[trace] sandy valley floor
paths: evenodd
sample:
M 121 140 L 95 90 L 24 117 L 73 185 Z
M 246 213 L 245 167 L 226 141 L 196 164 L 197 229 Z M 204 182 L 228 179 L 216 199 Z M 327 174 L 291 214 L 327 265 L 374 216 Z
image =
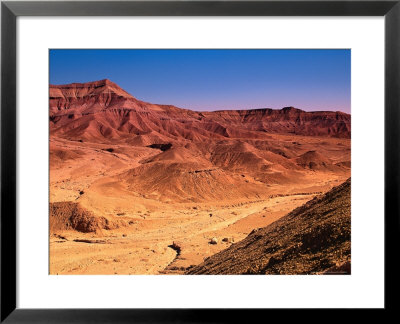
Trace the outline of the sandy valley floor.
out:
M 299 178 L 279 184 L 267 184 L 259 180 L 252 170 L 228 175 L 234 180 L 226 188 L 227 194 L 226 199 L 186 199 L 178 200 L 165 193 L 180 186 L 184 189 L 187 182 L 171 183 L 170 179 L 158 178 L 160 189 L 154 188 L 144 180 L 132 175 L 132 171 L 151 159 L 165 153 L 157 149 L 120 144 L 112 146 L 105 144 L 71 141 L 53 136 L 50 141 L 50 203 L 76 203 L 84 210 L 106 219 L 107 226 L 87 233 L 57 226 L 50 229 L 50 274 L 179 274 L 214 254 L 243 239 L 254 229 L 268 225 L 314 197 L 345 181 L 350 175 L 350 168 L 314 170 L 308 169 L 297 170 Z M 301 144 L 304 152 L 316 148 L 334 164 L 350 161 L 350 139 L 312 138 L 296 136 L 295 140 Z M 212 189 L 213 172 L 220 172 L 206 169 L 201 181 L 209 181 Z M 241 194 L 239 183 L 247 186 L 252 194 L 246 197 Z M 283 142 L 294 142 L 294 137 L 274 135 L 276 139 Z M 188 170 L 192 177 L 200 176 L 193 171 Z M 216 187 L 215 195 L 219 194 Z

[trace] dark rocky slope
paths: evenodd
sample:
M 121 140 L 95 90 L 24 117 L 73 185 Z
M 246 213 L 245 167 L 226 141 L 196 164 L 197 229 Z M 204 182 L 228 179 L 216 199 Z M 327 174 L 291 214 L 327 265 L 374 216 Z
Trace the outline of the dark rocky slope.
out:
M 206 260 L 201 264 L 188 270 L 186 274 L 310 274 L 333 273 L 350 273 L 351 247 L 350 237 L 351 233 L 351 202 L 350 198 L 351 186 L 351 181 L 349 178 L 346 182 L 334 188 L 324 195 L 313 199 L 267 227 L 255 230 L 245 239 L 214 255 Z

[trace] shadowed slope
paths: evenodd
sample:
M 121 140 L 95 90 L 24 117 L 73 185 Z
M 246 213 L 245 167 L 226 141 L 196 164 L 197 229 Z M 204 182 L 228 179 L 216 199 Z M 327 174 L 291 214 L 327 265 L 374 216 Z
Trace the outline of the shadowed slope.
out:
M 341 185 L 336 187 L 321 197 L 317 197 L 291 212 L 286 216 L 266 227 L 253 231 L 247 238 L 236 244 L 207 259 L 201 264 L 189 270 L 187 274 L 309 274 L 330 271 L 334 272 L 343 271 L 348 273 L 351 258 L 350 229 L 351 222 L 350 215 L 351 200 L 350 202 L 351 180 L 349 179 Z

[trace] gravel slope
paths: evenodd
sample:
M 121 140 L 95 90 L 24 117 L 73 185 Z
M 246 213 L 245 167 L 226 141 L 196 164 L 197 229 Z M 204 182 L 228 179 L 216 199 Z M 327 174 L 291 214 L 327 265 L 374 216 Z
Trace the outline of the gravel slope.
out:
M 350 179 L 321 196 L 315 198 L 268 226 L 254 231 L 243 240 L 212 256 L 199 265 L 188 270 L 186 274 L 310 274 L 333 273 L 350 273 L 351 249 L 351 201 L 350 197 L 351 183 Z

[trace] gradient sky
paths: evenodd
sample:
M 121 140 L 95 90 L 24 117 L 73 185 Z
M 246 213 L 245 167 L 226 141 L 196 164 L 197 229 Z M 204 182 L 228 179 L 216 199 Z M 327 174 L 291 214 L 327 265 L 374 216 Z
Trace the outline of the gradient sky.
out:
M 50 50 L 50 84 L 63 84 L 75 82 L 88 82 L 107 78 L 116 83 L 138 99 L 156 104 L 170 104 L 183 108 L 203 110 L 270 108 L 278 109 L 287 106 L 293 106 L 307 111 L 324 110 L 342 111 L 350 114 L 351 94 L 351 50 L 59 50 Z

